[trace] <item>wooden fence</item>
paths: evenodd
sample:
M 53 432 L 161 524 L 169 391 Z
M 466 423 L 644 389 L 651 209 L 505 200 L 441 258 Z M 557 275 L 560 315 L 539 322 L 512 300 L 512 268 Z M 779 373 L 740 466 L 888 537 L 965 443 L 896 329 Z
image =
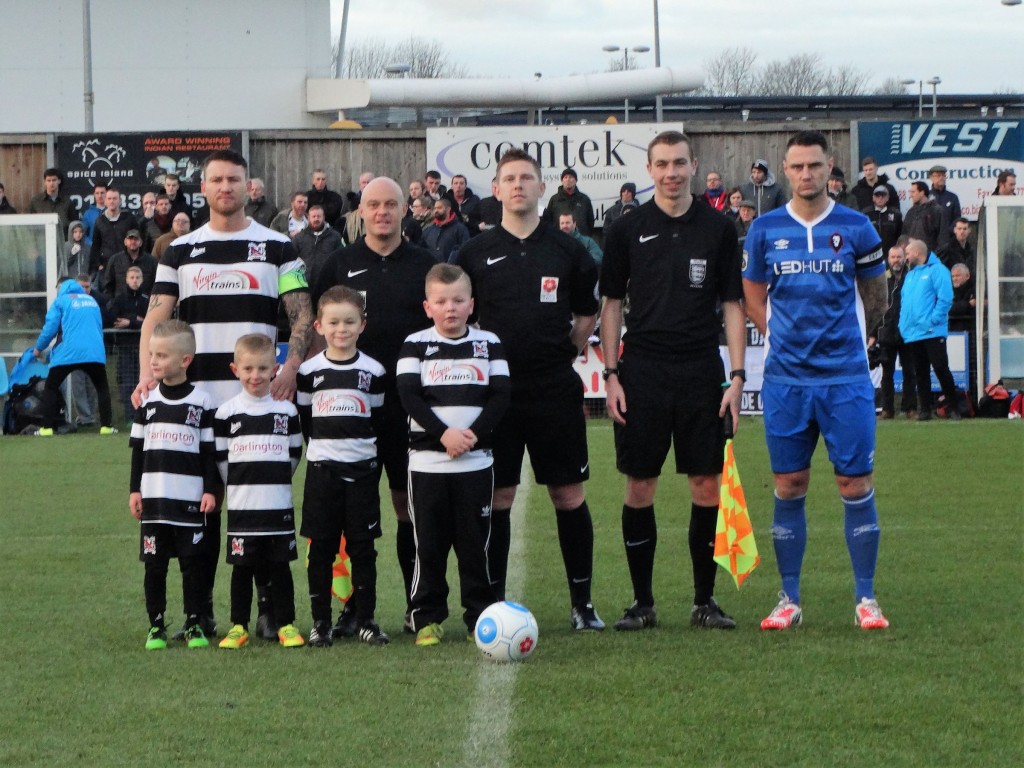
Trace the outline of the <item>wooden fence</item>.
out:
M 405 188 L 410 180 L 422 177 L 426 169 L 425 129 L 370 130 L 327 130 L 251 131 L 249 135 L 250 174 L 265 179 L 268 196 L 284 208 L 293 192 L 310 188 L 311 171 L 320 167 L 328 174 L 328 187 L 342 193 L 356 188 L 359 175 L 365 170 L 394 178 Z M 685 124 L 701 167 L 692 189 L 701 191 L 705 172 L 716 169 L 729 187 L 747 181 L 752 160 L 763 158 L 779 178 L 786 140 L 798 129 L 823 130 L 833 147 L 837 165 L 843 168 L 851 185 L 859 168 L 850 168 L 850 130 L 848 121 L 835 120 L 737 123 L 733 121 L 689 121 Z M 42 190 L 42 176 L 46 166 L 47 134 L 0 136 L 0 182 L 5 185 L 7 197 L 19 211 L 27 211 L 30 197 Z

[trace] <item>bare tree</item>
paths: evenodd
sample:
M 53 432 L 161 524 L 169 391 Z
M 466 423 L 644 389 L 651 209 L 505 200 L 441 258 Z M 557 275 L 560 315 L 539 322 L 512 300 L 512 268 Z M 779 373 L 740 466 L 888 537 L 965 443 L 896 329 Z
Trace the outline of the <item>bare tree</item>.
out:
M 828 71 L 822 66 L 820 54 L 795 54 L 787 59 L 771 61 L 763 68 L 757 82 L 757 94 L 767 96 L 818 95 L 825 92 L 828 80 Z
M 867 91 L 869 76 L 851 65 L 845 64 L 828 71 L 827 95 L 850 96 L 865 94 Z
M 756 77 L 755 66 L 758 54 L 747 48 L 738 47 L 728 49 L 717 56 L 710 58 L 704 61 L 705 83 L 698 93 L 702 95 L 719 96 L 735 96 L 752 95 L 755 89 Z
M 786 59 L 774 60 L 757 67 L 757 54 L 748 48 L 730 48 L 704 62 L 705 83 L 698 93 L 707 96 L 775 96 L 858 95 L 867 92 L 869 76 L 851 65 L 844 65 L 831 69 L 825 66 L 819 54 L 795 54 Z
M 875 95 L 903 95 L 907 93 L 907 85 L 901 82 L 900 78 L 894 77 L 888 77 L 878 86 L 871 92 Z
M 363 39 L 349 46 L 344 69 L 345 77 L 374 79 L 387 76 L 387 68 L 396 65 L 409 65 L 408 76 L 414 78 L 463 78 L 468 76 L 466 66 L 451 61 L 448 51 L 438 42 L 411 36 L 408 40 L 389 44 L 380 39 Z

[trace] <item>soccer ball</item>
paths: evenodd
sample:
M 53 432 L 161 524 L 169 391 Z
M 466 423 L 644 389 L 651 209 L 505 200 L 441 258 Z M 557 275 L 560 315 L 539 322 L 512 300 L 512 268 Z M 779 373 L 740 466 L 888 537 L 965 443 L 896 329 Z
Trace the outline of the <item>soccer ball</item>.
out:
M 524 606 L 514 602 L 502 601 L 491 605 L 482 612 L 475 626 L 474 635 L 476 644 L 485 657 L 496 662 L 522 661 L 528 658 L 535 649 L 538 641 L 538 625 L 532 613 Z

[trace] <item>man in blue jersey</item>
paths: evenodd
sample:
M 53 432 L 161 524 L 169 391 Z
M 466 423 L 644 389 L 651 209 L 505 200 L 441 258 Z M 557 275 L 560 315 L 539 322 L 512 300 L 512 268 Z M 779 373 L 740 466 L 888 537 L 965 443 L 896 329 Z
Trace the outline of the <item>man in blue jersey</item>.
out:
M 875 600 L 874 581 L 879 535 L 872 476 L 875 445 L 874 395 L 865 352 L 865 326 L 875 328 L 886 305 L 885 265 L 878 235 L 865 215 L 834 203 L 827 195 L 827 181 L 833 165 L 824 135 L 808 130 L 789 139 L 783 168 L 794 195 L 789 203 L 754 220 L 743 247 L 743 283 L 748 316 L 766 336 L 763 395 L 766 438 L 774 476 L 775 504 L 772 535 L 782 586 L 779 604 L 761 624 L 763 630 L 783 630 L 801 624 L 800 575 L 807 534 L 805 508 L 812 455 L 820 434 L 824 437 L 845 511 L 846 540 L 854 572 L 857 625 L 864 629 L 882 629 L 889 626 Z

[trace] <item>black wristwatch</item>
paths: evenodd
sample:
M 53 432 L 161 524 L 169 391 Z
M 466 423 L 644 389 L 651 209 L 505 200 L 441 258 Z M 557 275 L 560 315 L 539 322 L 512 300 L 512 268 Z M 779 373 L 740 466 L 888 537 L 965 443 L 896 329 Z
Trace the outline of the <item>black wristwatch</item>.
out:
M 602 373 L 603 380 L 606 381 L 613 375 L 619 376 L 618 375 L 619 372 L 617 368 L 605 368 Z
M 734 378 L 739 377 L 745 383 L 747 379 L 745 369 L 736 369 L 730 372 L 729 377 L 730 383 Z

